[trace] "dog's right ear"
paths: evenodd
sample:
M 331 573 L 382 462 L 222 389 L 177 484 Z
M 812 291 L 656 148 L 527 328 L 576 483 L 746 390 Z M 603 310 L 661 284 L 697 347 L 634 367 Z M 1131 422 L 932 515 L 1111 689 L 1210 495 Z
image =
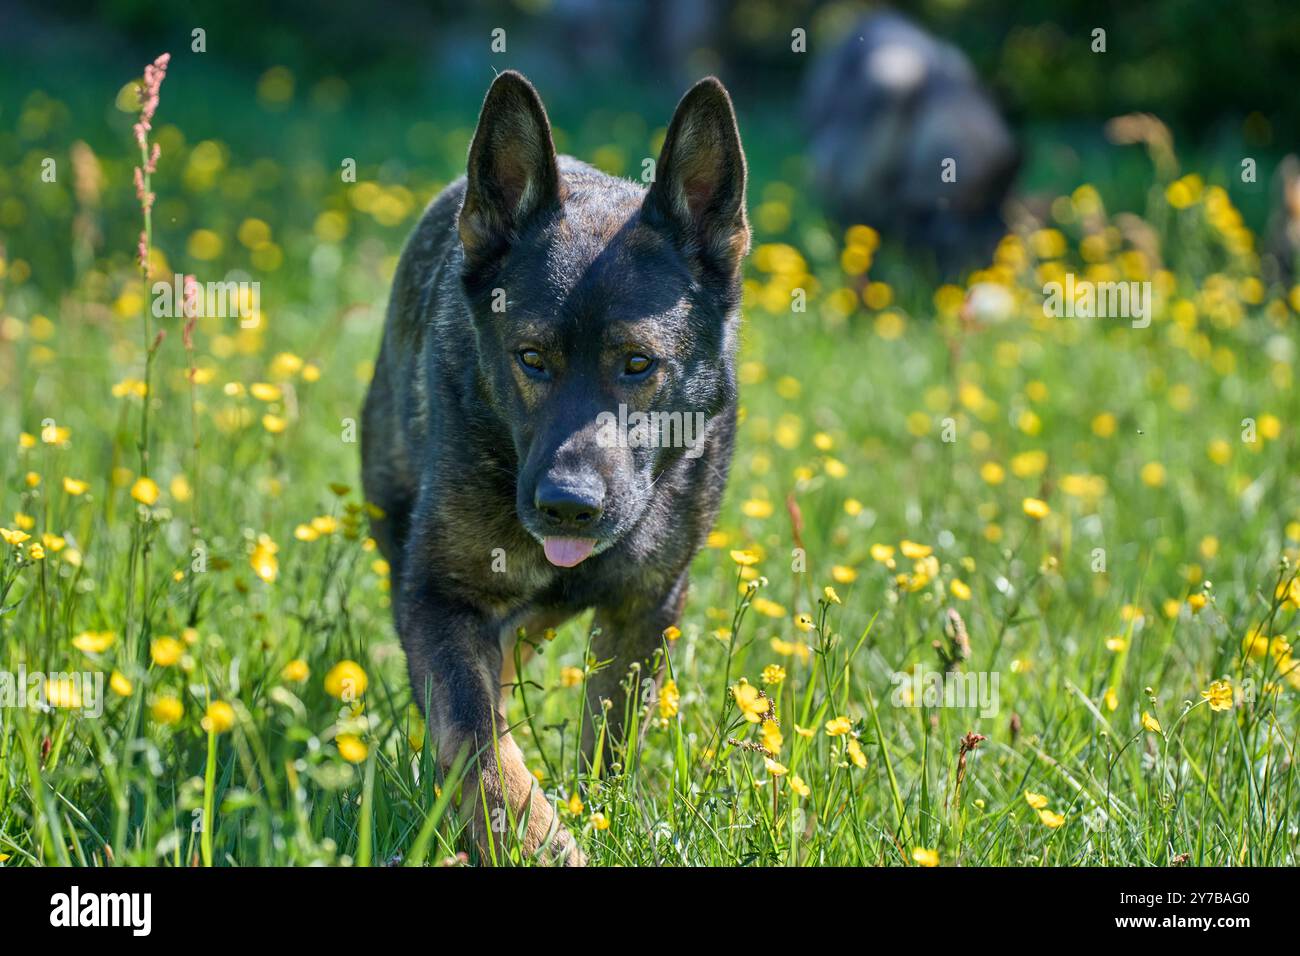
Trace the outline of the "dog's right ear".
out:
M 550 126 L 542 102 L 534 88 L 519 72 L 507 71 L 500 74 L 487 92 L 469 154 L 466 193 L 457 226 L 468 264 L 472 267 L 484 264 L 504 252 L 532 216 L 559 203 L 559 177 Z
M 713 76 L 696 83 L 683 97 L 671 120 L 657 165 L 655 182 L 649 189 L 643 207 L 648 221 L 666 227 L 691 258 L 725 275 L 733 275 L 749 248 L 750 234 L 745 209 L 746 165 L 732 102 L 723 84 Z

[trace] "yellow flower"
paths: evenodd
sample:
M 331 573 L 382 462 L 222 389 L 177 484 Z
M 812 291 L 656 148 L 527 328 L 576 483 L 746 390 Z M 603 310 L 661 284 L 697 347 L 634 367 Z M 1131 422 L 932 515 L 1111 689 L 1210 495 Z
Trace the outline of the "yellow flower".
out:
M 1037 498 L 1028 497 L 1023 500 L 1022 505 L 1023 510 L 1026 515 L 1035 520 L 1042 520 L 1050 514 L 1050 508 L 1047 503 Z
M 784 668 L 777 664 L 770 664 L 764 667 L 761 676 L 762 682 L 766 685 L 778 684 L 785 680 L 786 676 L 786 672 Z
M 1091 428 L 1094 434 L 1102 438 L 1108 438 L 1114 435 L 1117 429 L 1118 421 L 1115 415 L 1109 412 L 1102 412 L 1093 418 L 1091 424 Z
M 663 638 L 670 643 L 675 641 L 680 638 L 682 633 L 680 629 L 675 625 L 671 625 L 662 632 Z
M 570 814 L 577 815 L 581 814 L 584 808 L 584 804 L 576 790 L 568 799 L 565 804 L 566 808 Z
M 67 427 L 50 424 L 42 429 L 40 437 L 42 442 L 53 445 L 62 445 L 68 442 L 71 436 L 71 429 Z
M 278 560 L 275 556 L 279 548 L 270 537 L 264 533 L 259 535 L 257 542 L 250 556 L 249 562 L 256 575 L 266 583 L 273 583 L 278 575 Z
M 813 630 L 815 626 L 813 619 L 806 613 L 799 613 L 794 620 L 795 626 L 801 631 L 807 632 Z
M 110 689 L 119 696 L 124 697 L 129 697 L 133 692 L 133 683 L 119 671 L 115 670 L 111 674 L 109 682 Z
M 85 493 L 89 489 L 89 484 L 84 481 L 65 476 L 62 483 L 65 492 L 72 496 L 79 496 Z
M 1187 603 L 1192 610 L 1194 614 L 1199 613 L 1207 605 L 1207 597 L 1202 591 L 1188 596 Z
M 801 644 L 796 641 L 784 641 L 775 636 L 770 642 L 773 650 L 782 657 L 797 657 L 806 663 L 809 658 L 809 645 Z
M 834 588 L 828 585 L 824 587 L 824 591 L 823 592 L 826 600 L 836 605 L 841 605 L 842 603 Z
M 58 708 L 74 709 L 82 706 L 82 699 L 77 683 L 67 678 L 47 679 L 45 683 L 45 691 L 46 699 L 51 706 Z
M 939 856 L 935 850 L 921 847 L 914 847 L 911 853 L 912 860 L 918 865 L 924 867 L 935 867 L 939 865 Z
M 286 430 L 288 423 L 286 419 L 280 416 L 268 413 L 263 415 L 262 420 L 262 424 L 265 430 L 272 434 L 279 434 Z
M 29 550 L 29 557 L 34 561 L 39 561 L 45 559 L 45 552 L 43 546 L 40 544 L 34 543 Z
M 205 717 L 201 721 L 201 726 L 204 730 L 218 735 L 227 732 L 232 729 L 235 723 L 235 711 L 229 703 L 219 700 L 210 702 L 207 708 Z
M 676 716 L 679 710 L 680 700 L 680 693 L 675 680 L 667 679 L 660 691 L 658 699 L 658 710 L 660 717 L 666 720 Z
M 1121 636 L 1112 636 L 1105 639 L 1105 645 L 1108 650 L 1112 652 L 1117 653 L 1124 651 L 1128 645 L 1125 638 Z
M 1040 474 L 1046 469 L 1048 461 L 1047 453 L 1041 450 L 1031 450 L 1015 455 L 1010 461 L 1011 472 L 1020 478 L 1027 478 L 1034 477 Z
M 281 672 L 281 678 L 286 681 L 293 683 L 300 683 L 308 679 L 310 675 L 310 670 L 307 662 L 301 659 L 293 659 L 286 664 Z
M 19 530 L 4 528 L 0 528 L 0 535 L 7 544 L 16 547 L 21 545 L 25 542 L 30 539 L 31 536 Z
M 592 813 L 590 817 L 591 824 L 595 830 L 600 831 L 608 830 L 610 826 L 610 822 L 605 814 L 598 811 Z
M 912 560 L 919 560 L 927 557 L 932 554 L 932 549 L 930 546 L 921 544 L 908 540 L 904 540 L 899 544 L 899 549 L 904 556 Z
M 1143 711 L 1141 718 L 1141 722 L 1145 730 L 1152 733 L 1161 733 L 1161 727 L 1157 719 L 1148 712 Z
M 1047 807 L 1048 801 L 1047 797 L 1038 793 L 1026 790 L 1024 793 L 1024 797 L 1029 806 L 1035 810 L 1041 810 Z
M 1065 817 L 1045 808 L 1039 810 L 1038 814 L 1041 822 L 1050 829 L 1056 829 L 1063 825 L 1065 821 Z
M 111 647 L 116 639 L 115 633 L 108 631 L 84 631 L 74 637 L 72 641 L 73 646 L 86 653 L 101 653 Z
M 783 744 L 783 736 L 776 722 L 772 720 L 765 720 L 762 722 L 761 733 L 764 747 L 773 754 L 779 753 Z
M 1000 464 L 990 461 L 984 463 L 980 469 L 980 476 L 987 484 L 994 485 L 1002 484 L 1005 479 L 1005 470 Z
M 748 517 L 759 519 L 770 517 L 773 512 L 773 507 L 770 501 L 763 499 L 749 499 L 742 504 L 741 509 L 743 514 Z
M 184 712 L 184 708 L 180 699 L 174 696 L 164 696 L 156 699 L 151 706 L 151 715 L 156 722 L 166 725 L 174 725 L 180 721 Z
M 774 777 L 778 777 L 786 774 L 789 770 L 784 765 L 770 758 L 765 757 L 763 762 L 768 773 Z
M 1108 711 L 1114 712 L 1118 707 L 1119 701 L 1117 693 L 1114 688 L 1108 688 L 1105 693 L 1103 698 L 1103 702 Z
M 774 618 L 784 618 L 787 612 L 783 606 L 776 602 L 764 597 L 756 597 L 751 601 L 754 611 L 767 617 Z
M 316 532 L 321 535 L 329 535 L 334 533 L 338 530 L 339 522 L 335 517 L 328 515 L 323 515 L 312 518 L 310 522 L 310 527 Z
M 310 525 L 299 523 L 294 530 L 294 535 L 295 539 L 306 542 L 310 542 L 319 538 L 319 532 Z
M 1243 640 L 1242 646 L 1243 652 L 1252 658 L 1259 660 L 1266 656 L 1269 646 L 1269 638 L 1257 628 L 1249 633 Z
M 842 565 L 834 565 L 831 569 L 831 574 L 832 578 L 836 583 L 844 585 L 852 583 L 857 578 L 857 572 L 853 567 Z
M 833 737 L 847 734 L 851 729 L 851 721 L 845 716 L 838 716 L 825 723 L 825 731 L 828 735 Z
M 561 669 L 560 679 L 561 685 L 566 688 L 570 688 L 580 686 L 584 680 L 584 673 L 583 669 L 572 666 L 566 666 Z
M 194 488 L 191 488 L 189 479 L 184 475 L 176 475 L 168 485 L 168 489 L 172 493 L 172 497 L 184 503 L 194 496 Z
M 1201 696 L 1208 701 L 1211 711 L 1221 711 L 1230 710 L 1233 705 L 1233 690 L 1229 681 L 1213 681 L 1207 690 L 1201 692 Z
M 303 369 L 303 359 L 292 352 L 280 352 L 274 357 L 270 366 L 270 373 L 273 378 L 286 379 Z
M 738 565 L 745 567 L 751 566 L 757 563 L 759 559 L 756 553 L 751 550 L 732 550 L 729 552 L 732 560 Z
M 801 797 L 807 798 L 810 793 L 810 789 L 801 776 L 796 774 L 789 777 L 788 781 L 791 788 Z
M 743 679 L 731 688 L 733 695 L 740 710 L 746 721 L 753 723 L 759 723 L 770 708 L 770 701 L 761 695 L 758 689 Z
M 267 383 L 256 382 L 249 385 L 249 392 L 254 398 L 267 403 L 280 400 L 282 396 L 282 391 L 279 386 Z
M 860 769 L 865 769 L 867 762 L 866 756 L 857 740 L 851 737 L 848 739 L 847 750 L 850 759 L 853 764 Z
M 151 660 L 160 667 L 167 667 L 175 665 L 180 659 L 184 652 L 184 646 L 181 642 L 170 636 L 161 636 L 154 639 L 151 643 Z
M 891 566 L 895 549 L 890 545 L 879 543 L 871 544 L 870 554 L 873 559 L 879 563 Z
M 28 531 L 32 530 L 35 524 L 35 519 L 30 515 L 20 512 L 14 513 L 14 521 L 16 526 L 23 531 Z
M 950 590 L 953 596 L 963 601 L 970 601 L 972 593 L 970 588 L 966 583 L 959 579 L 953 579 L 950 584 Z
M 131 497 L 142 504 L 149 506 L 155 504 L 159 496 L 159 486 L 151 479 L 147 477 L 140 477 L 134 483 L 131 489 Z
M 1149 487 L 1155 488 L 1162 487 L 1166 481 L 1166 470 L 1161 463 L 1152 461 L 1145 464 L 1140 471 L 1140 478 L 1143 483 Z
M 345 659 L 336 664 L 326 675 L 324 681 L 324 688 L 327 694 L 345 702 L 351 702 L 364 694 L 368 686 L 368 678 L 363 668 L 356 662 L 349 659 Z
M 145 397 L 147 393 L 147 387 L 144 382 L 133 378 L 126 378 L 112 386 L 111 392 L 114 397 L 121 398 L 130 395 L 141 398 Z
M 343 759 L 356 765 L 366 760 L 369 752 L 367 744 L 358 737 L 351 734 L 341 734 L 336 737 L 335 742 L 339 752 Z

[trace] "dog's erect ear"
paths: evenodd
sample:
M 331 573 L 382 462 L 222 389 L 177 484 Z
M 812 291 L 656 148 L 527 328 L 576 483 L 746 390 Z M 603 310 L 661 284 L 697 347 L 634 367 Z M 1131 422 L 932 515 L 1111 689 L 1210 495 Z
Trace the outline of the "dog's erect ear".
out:
M 559 179 L 550 126 L 542 103 L 534 87 L 519 73 L 507 70 L 498 76 L 487 93 L 469 153 L 466 194 L 459 218 L 459 233 L 469 264 L 481 264 L 503 252 L 532 215 L 556 204 L 559 194 Z
M 746 166 L 731 100 L 723 84 L 710 76 L 693 86 L 679 103 L 669 127 L 655 171 L 655 180 L 646 197 L 643 209 L 649 223 L 666 227 L 689 256 L 724 274 L 732 273 L 748 250 L 750 237 L 745 208 Z

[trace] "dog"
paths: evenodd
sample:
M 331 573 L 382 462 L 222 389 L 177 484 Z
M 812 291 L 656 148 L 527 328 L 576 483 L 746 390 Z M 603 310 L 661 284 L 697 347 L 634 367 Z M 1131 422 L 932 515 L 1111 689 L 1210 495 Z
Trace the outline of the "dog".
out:
M 556 156 L 546 111 L 533 85 L 513 70 L 498 75 L 484 99 L 465 174 L 432 201 L 408 240 L 396 270 L 380 349 L 362 417 L 362 473 L 377 544 L 392 568 L 394 623 L 405 652 L 414 697 L 425 715 L 443 774 L 463 752 L 468 765 L 458 797 L 478 849 L 488 858 L 511 832 L 537 860 L 580 866 L 586 859 L 529 772 L 506 723 L 506 704 L 514 681 L 514 645 L 593 607 L 592 656 L 606 665 L 588 675 L 580 742 L 590 768 L 622 741 L 629 672 L 653 674 L 666 629 L 678 620 L 687 593 L 689 565 L 710 531 L 724 494 L 735 432 L 742 263 L 751 243 L 745 199 L 746 165 L 731 98 L 717 78 L 705 78 L 689 90 L 676 108 L 648 186 L 610 176 L 568 156 Z M 698 421 L 691 434 L 656 424 Z
M 876 227 L 884 236 L 931 256 L 943 275 L 956 276 L 967 267 L 984 264 L 1007 229 L 1000 212 L 1021 163 L 1021 151 L 991 96 L 983 89 L 970 62 L 959 49 L 936 38 L 898 13 L 882 10 L 867 16 L 813 66 L 804 91 L 804 113 L 809 132 L 809 156 L 815 186 L 829 214 L 844 225 L 862 223 Z

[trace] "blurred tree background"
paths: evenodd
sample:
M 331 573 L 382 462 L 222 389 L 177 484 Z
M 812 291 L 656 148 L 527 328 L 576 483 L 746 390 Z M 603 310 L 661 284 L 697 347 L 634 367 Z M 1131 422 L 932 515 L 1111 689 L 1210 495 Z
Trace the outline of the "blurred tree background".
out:
M 559 146 L 611 172 L 634 176 L 686 86 L 708 72 L 720 75 L 735 95 L 755 182 L 806 183 L 803 88 L 811 64 L 880 4 L 807 0 L 489 0 L 471 5 L 453 0 L 374 0 L 368 3 L 232 0 L 164 4 L 142 0 L 5 0 L 0 10 L 0 161 L 22 169 L 76 138 L 99 153 L 123 154 L 131 120 L 109 97 L 161 50 L 174 52 L 162 121 L 188 142 L 218 141 L 228 167 L 270 156 L 298 162 L 296 176 L 324 175 L 343 156 L 355 157 L 366 176 L 428 196 L 453 173 L 446 157 L 464 154 L 479 103 L 495 69 L 520 68 L 538 85 L 558 130 Z M 1151 112 L 1169 125 L 1184 165 L 1227 187 L 1252 229 L 1264 230 L 1272 201 L 1270 177 L 1300 119 L 1294 72 L 1300 59 L 1300 5 L 1290 0 L 1254 0 L 1250 5 L 1200 0 L 1139 4 L 1087 0 L 925 0 L 896 8 L 966 53 L 1002 108 L 1025 150 L 1018 186 L 1023 195 L 1054 195 L 1086 182 L 1104 182 L 1113 209 L 1141 210 L 1151 185 L 1151 163 L 1141 148 L 1114 146 L 1103 133 L 1105 119 L 1135 111 Z M 1258 160 L 1258 182 L 1243 184 L 1238 170 L 1245 154 Z M 791 53 L 791 30 L 807 31 L 807 53 Z M 1106 53 L 1093 53 L 1093 30 L 1105 29 Z M 493 30 L 504 30 L 506 52 L 492 51 Z M 273 177 L 249 188 L 269 188 L 268 202 L 279 201 Z M 22 231 L 0 208 L 0 230 Z M 204 53 L 192 52 L 194 30 L 203 30 Z M 70 208 L 43 210 L 53 220 L 71 216 Z
M 196 26 L 208 31 L 210 53 L 232 67 L 253 70 L 281 63 L 309 82 L 342 75 L 358 86 L 395 82 L 392 92 L 465 78 L 481 86 L 481 52 L 491 29 L 504 28 L 520 68 L 545 71 L 547 83 L 578 91 L 593 77 L 658 86 L 667 75 L 677 83 L 716 70 L 734 87 L 777 97 L 797 87 L 806 63 L 790 54 L 790 30 L 807 28 L 810 56 L 845 33 L 861 15 L 883 4 L 810 0 L 493 0 L 469 4 L 453 0 L 377 0 L 367 3 L 235 0 L 198 0 L 178 5 L 139 0 L 8 1 L 3 44 L 9 56 L 44 55 L 79 68 L 176 45 Z M 1133 4 L 1111 0 L 925 0 L 893 6 L 964 49 L 1015 119 L 1097 120 L 1131 110 L 1151 111 L 1192 138 L 1214 133 L 1219 123 L 1249 122 L 1249 134 L 1262 144 L 1300 120 L 1295 83 L 1300 51 L 1300 6 L 1289 0 L 1255 0 L 1248 4 L 1201 0 Z M 1106 29 L 1106 54 L 1091 52 L 1091 31 Z

